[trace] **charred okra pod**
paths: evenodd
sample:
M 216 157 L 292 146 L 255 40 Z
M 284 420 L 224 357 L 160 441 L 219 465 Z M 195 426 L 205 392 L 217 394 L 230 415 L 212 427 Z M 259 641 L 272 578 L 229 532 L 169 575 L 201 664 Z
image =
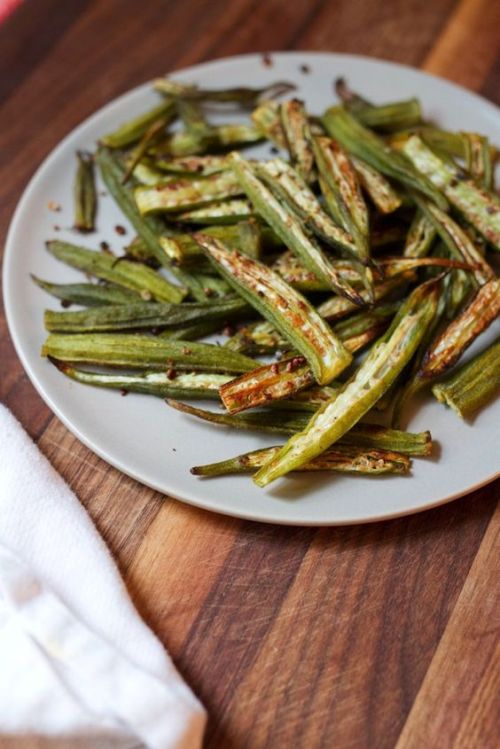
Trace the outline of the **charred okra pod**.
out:
M 341 294 L 345 296 L 356 304 L 363 304 L 359 293 L 341 279 L 329 259 L 314 240 L 307 235 L 297 217 L 286 207 L 276 199 L 272 193 L 257 177 L 254 169 L 250 163 L 242 158 L 240 154 L 232 153 L 232 165 L 235 173 L 242 187 L 252 202 L 256 210 L 266 221 L 283 242 L 287 246 L 297 254 L 308 268 Z
M 480 334 L 492 324 L 500 314 L 500 279 L 494 279 L 482 286 L 467 306 L 447 327 L 437 338 L 427 353 L 418 374 L 421 379 L 430 379 L 442 375 L 457 362 L 462 354 Z
M 418 136 L 413 135 L 405 143 L 402 150 L 415 168 L 438 189 L 443 193 L 450 202 L 480 233 L 489 242 L 497 249 L 500 249 L 500 199 L 494 193 L 479 187 L 456 166 L 439 158 L 436 154 L 432 152 Z
M 332 107 L 326 111 L 322 118 L 322 122 L 329 135 L 337 140 L 350 153 L 363 160 L 386 176 L 396 179 L 405 185 L 421 192 L 433 200 L 441 207 L 446 209 L 447 203 L 440 192 L 427 177 L 419 172 L 409 160 L 388 145 L 374 133 L 365 127 L 346 111 L 340 107 Z
M 389 329 L 374 346 L 353 377 L 333 399 L 318 410 L 304 430 L 290 439 L 275 457 L 262 467 L 253 479 L 260 486 L 264 486 L 320 454 L 349 431 L 389 388 L 410 360 L 434 315 L 439 295 L 440 281 L 434 279 L 415 289 L 401 308 Z
M 319 471 L 330 471 L 353 474 L 370 475 L 393 474 L 404 474 L 409 472 L 412 463 L 409 458 L 400 454 L 387 451 L 338 445 L 334 448 L 329 449 L 319 456 L 301 466 L 297 470 L 306 472 Z M 254 451 L 215 463 L 191 468 L 191 473 L 199 476 L 210 477 L 234 474 L 253 473 L 272 459 L 281 449 L 277 446 Z
M 80 383 L 102 388 L 119 390 L 126 392 L 133 392 L 165 398 L 179 398 L 219 400 L 218 389 L 231 376 L 215 373 L 191 372 L 176 372 L 172 370 L 168 372 L 149 372 L 129 374 L 117 373 L 100 373 L 77 369 L 67 362 L 51 359 L 52 363 L 66 376 Z
M 433 221 L 423 212 L 419 209 L 417 209 L 406 238 L 403 254 L 406 257 L 419 258 L 427 256 L 436 238 L 436 230 Z
M 196 234 L 197 240 L 225 278 L 247 302 L 253 306 L 283 334 L 294 348 L 308 360 L 317 382 L 321 385 L 327 384 L 350 364 L 352 357 L 329 327 L 319 316 L 307 300 L 285 283 L 279 276 L 266 266 L 235 251 L 228 251 L 219 241 L 202 234 Z
M 303 102 L 297 99 L 292 99 L 281 103 L 280 108 L 281 123 L 286 145 L 290 155 L 291 162 L 305 183 L 310 183 L 314 177 L 314 156 L 312 146 L 312 137 L 307 113 Z
M 357 157 L 351 156 L 351 160 L 363 188 L 379 211 L 384 214 L 390 214 L 399 208 L 402 204 L 402 199 L 384 176 L 379 172 L 368 164 Z
M 239 195 L 242 191 L 240 184 L 231 171 L 219 172 L 200 179 L 181 178 L 177 180 L 168 182 L 164 186 L 160 185 L 152 186 L 141 185 L 135 189 L 135 199 L 139 210 L 142 216 L 154 213 L 166 213 L 177 212 L 197 208 L 207 203 L 211 203 Z

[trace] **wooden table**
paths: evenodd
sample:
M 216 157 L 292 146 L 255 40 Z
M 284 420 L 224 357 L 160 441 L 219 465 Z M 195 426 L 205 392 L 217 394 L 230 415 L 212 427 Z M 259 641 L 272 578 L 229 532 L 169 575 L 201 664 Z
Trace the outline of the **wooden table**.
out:
M 168 648 L 180 670 L 206 705 L 210 714 L 206 746 L 214 749 L 320 747 L 381 749 L 386 747 L 487 749 L 495 747 L 495 686 L 499 680 L 495 611 L 495 566 L 499 549 L 498 482 L 446 506 L 414 517 L 362 527 L 319 530 L 275 527 L 210 515 L 159 495 L 117 472 L 86 449 L 62 426 L 36 394 L 15 355 L 2 316 L 0 332 L 0 394 L 84 504 L 115 555 L 137 607 Z M 486 0 L 389 0 L 377 3 L 366 0 L 269 0 L 259 3 L 247 0 L 84 1 L 28 0 L 0 30 L 0 88 L 1 116 L 0 219 L 4 230 L 25 184 L 35 168 L 64 135 L 94 110 L 129 88 L 163 72 L 208 59 L 254 50 L 306 49 L 354 52 L 407 63 L 447 77 L 500 103 L 500 62 L 498 58 L 500 4 Z

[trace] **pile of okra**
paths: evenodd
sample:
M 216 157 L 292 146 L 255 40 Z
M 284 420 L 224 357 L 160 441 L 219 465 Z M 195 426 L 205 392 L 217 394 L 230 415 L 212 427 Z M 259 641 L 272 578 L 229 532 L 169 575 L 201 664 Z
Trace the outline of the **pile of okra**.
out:
M 463 365 L 462 354 L 500 314 L 500 282 L 492 264 L 500 246 L 500 200 L 493 184 L 496 150 L 486 137 L 472 132 L 449 132 L 424 119 L 418 99 L 377 105 L 350 90 L 345 80 L 336 81 L 337 102 L 322 114 L 310 113 L 284 82 L 261 89 L 206 90 L 165 78 L 154 82 L 159 104 L 101 139 L 94 154 L 78 152 L 74 190 L 75 230 L 92 233 L 98 213 L 95 172 L 98 168 L 107 189 L 136 232 L 122 256 L 55 240 L 46 243 L 52 256 L 87 275 L 84 283 L 62 285 L 35 278 L 37 284 L 64 303 L 78 305 L 84 309 L 45 312 L 46 339 L 42 352 L 63 374 L 83 384 L 161 396 L 173 408 L 217 425 L 274 433 L 281 444 L 192 469 L 199 476 L 250 472 L 261 488 L 291 471 L 327 470 L 367 475 L 408 473 L 412 458 L 431 454 L 431 434 L 403 431 L 408 400 L 425 388 L 466 419 L 493 398 L 500 381 L 500 340 Z M 208 114 L 212 108 L 242 111 L 243 124 L 211 124 Z M 218 411 L 197 408 L 179 400 L 211 399 L 219 404 Z M 269 159 L 252 159 L 251 146 L 268 141 Z M 200 340 L 218 333 L 216 344 Z

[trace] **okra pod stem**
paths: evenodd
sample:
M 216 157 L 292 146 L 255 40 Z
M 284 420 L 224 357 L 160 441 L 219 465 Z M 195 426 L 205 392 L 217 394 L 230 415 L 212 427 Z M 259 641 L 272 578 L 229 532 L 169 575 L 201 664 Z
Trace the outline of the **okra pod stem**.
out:
M 455 372 L 447 379 L 434 385 L 431 390 L 437 399 L 451 408 L 463 419 L 469 418 L 495 397 L 500 390 L 500 340 L 497 341 Z
M 97 207 L 97 198 L 94 173 L 94 159 L 91 153 L 84 151 L 78 151 L 77 156 L 78 164 L 74 184 L 74 228 L 82 232 L 92 232 L 95 228 L 95 218 Z

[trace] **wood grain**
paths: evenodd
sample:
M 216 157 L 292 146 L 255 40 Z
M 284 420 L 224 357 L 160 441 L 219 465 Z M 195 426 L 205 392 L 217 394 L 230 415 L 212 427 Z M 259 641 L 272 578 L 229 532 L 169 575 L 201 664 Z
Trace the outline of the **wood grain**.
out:
M 79 497 L 112 550 L 139 610 L 170 650 L 178 666 L 210 710 L 206 746 L 215 749 L 306 748 L 366 749 L 455 747 L 493 749 L 498 731 L 495 692 L 498 676 L 497 640 L 493 616 L 498 590 L 494 556 L 498 541 L 498 482 L 442 508 L 413 517 L 364 527 L 318 530 L 274 527 L 212 515 L 163 497 L 115 471 L 85 448 L 54 418 L 33 389 L 14 354 L 3 315 L 0 319 L 0 394 Z M 364 0 L 266 0 L 265 4 L 246 0 L 160 0 L 138 6 L 133 0 L 79 0 L 63 4 L 50 0 L 26 1 L 0 30 L 0 153 L 0 223 L 3 232 L 28 177 L 53 146 L 84 117 L 130 87 L 166 71 L 215 57 L 270 49 L 312 49 L 361 53 L 416 65 L 474 89 L 500 103 L 499 4 L 480 0 L 391 0 L 382 4 Z

